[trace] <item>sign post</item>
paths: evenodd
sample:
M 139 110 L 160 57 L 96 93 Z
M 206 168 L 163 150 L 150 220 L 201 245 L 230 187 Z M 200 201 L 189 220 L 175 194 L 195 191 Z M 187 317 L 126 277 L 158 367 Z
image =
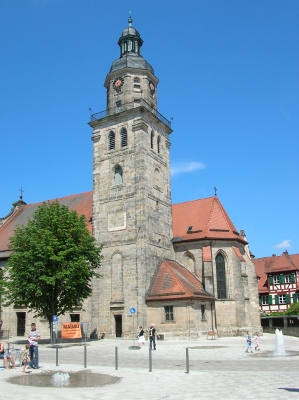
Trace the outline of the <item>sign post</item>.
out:
M 130 312 L 132 316 L 132 330 L 133 342 L 133 346 L 130 346 L 129 349 L 140 349 L 140 347 L 136 346 L 135 345 L 135 338 L 134 321 L 134 314 L 136 313 L 136 309 L 132 307 L 130 310 Z
M 56 345 L 56 336 L 58 321 L 58 317 L 57 315 L 53 315 L 52 318 L 52 344 Z

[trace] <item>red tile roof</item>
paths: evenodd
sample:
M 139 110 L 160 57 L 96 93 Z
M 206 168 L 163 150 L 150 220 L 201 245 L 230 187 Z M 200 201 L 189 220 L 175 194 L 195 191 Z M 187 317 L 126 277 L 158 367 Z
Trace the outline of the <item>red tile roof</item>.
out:
M 204 290 L 202 283 L 188 270 L 176 261 L 166 259 L 162 263 L 159 269 L 154 282 L 147 298 L 147 301 L 156 301 L 182 299 L 195 298 L 212 300 L 214 297 Z
M 217 196 L 213 196 L 213 197 L 197 200 L 172 205 L 173 225 L 173 234 L 174 238 L 179 238 L 183 241 L 206 239 L 234 239 L 243 243 L 247 243 L 241 235 L 237 231 Z M 187 229 L 192 226 L 192 230 Z
M 8 252 L 9 237 L 13 236 L 16 227 L 18 226 L 26 225 L 28 221 L 32 216 L 33 214 L 42 203 L 43 202 L 31 204 L 21 206 L 0 228 L 0 255 Z M 92 232 L 92 191 L 83 193 L 77 194 L 57 199 L 60 203 L 67 206 L 71 210 L 75 210 L 80 215 L 85 215 L 87 222 L 87 227 L 91 234 Z
M 261 258 L 257 258 L 251 259 L 255 266 L 256 274 L 259 277 L 258 288 L 259 293 L 266 293 L 269 291 L 267 285 L 267 274 L 271 274 L 275 273 L 277 274 L 287 272 L 295 271 L 299 271 L 299 254 L 291 255 L 284 253 L 279 256 L 274 256 Z

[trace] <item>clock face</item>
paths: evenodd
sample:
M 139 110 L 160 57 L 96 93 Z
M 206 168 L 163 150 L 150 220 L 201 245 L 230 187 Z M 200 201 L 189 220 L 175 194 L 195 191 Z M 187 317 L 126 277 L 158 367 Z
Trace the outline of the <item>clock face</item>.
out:
M 113 85 L 114 89 L 119 92 L 124 83 L 124 79 L 122 77 L 118 77 L 114 80 Z
M 152 81 L 149 81 L 149 87 L 151 95 L 153 95 L 155 92 L 155 86 Z

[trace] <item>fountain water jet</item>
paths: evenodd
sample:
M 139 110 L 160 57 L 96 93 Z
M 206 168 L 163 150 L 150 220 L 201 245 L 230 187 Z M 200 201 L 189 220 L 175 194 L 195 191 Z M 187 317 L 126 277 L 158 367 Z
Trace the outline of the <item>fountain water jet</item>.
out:
M 285 356 L 285 352 L 284 339 L 282 330 L 276 329 L 275 332 L 275 347 L 273 353 L 276 356 Z

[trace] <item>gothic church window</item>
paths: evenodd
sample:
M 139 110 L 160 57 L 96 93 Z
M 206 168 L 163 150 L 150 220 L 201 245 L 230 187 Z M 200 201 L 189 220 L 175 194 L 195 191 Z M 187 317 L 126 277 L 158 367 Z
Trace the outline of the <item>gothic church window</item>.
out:
M 115 149 L 115 134 L 112 130 L 109 134 L 108 139 L 108 149 L 111 150 Z
M 124 128 L 122 128 L 120 133 L 121 143 L 121 147 L 123 147 L 127 146 L 127 130 Z
M 226 284 L 225 262 L 224 258 L 222 254 L 218 254 L 216 257 L 216 268 L 217 288 L 217 295 L 218 299 L 226 299 L 227 297 Z
M 115 185 L 119 185 L 122 184 L 123 178 L 123 174 L 122 169 L 118 164 L 115 168 L 114 183 Z

